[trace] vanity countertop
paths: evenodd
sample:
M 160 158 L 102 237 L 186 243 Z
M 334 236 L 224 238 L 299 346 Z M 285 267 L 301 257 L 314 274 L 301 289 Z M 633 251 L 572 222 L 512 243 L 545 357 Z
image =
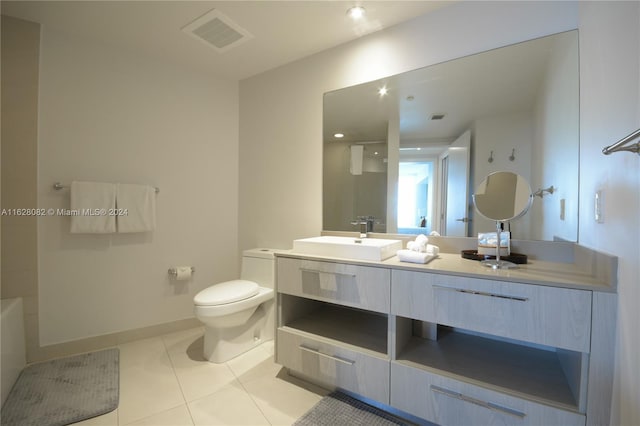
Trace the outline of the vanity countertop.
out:
M 586 254 L 583 249 L 575 263 L 564 263 L 536 260 L 531 260 L 526 264 L 518 265 L 517 269 L 494 270 L 481 265 L 479 261 L 471 260 L 462 258 L 460 254 L 448 253 L 440 253 L 438 257 L 425 264 L 418 264 L 402 262 L 395 256 L 383 261 L 368 261 L 303 254 L 292 251 L 277 253 L 281 257 L 293 257 L 319 261 L 343 262 L 352 264 L 416 271 L 420 271 L 466 277 L 561 287 L 604 292 L 616 292 L 616 280 L 617 258 L 590 251 Z

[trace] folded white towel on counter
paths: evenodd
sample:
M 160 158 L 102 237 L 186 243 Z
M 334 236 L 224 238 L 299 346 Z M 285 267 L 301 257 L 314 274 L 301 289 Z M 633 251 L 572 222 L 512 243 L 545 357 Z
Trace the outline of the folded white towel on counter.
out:
M 425 264 L 437 257 L 437 253 L 418 252 L 412 250 L 405 249 L 397 251 L 397 256 L 401 262 L 407 262 L 414 263 Z
M 407 244 L 407 249 L 412 251 L 419 252 L 426 252 L 426 245 L 419 244 L 418 242 L 414 241 L 409 241 Z
M 115 217 L 110 214 L 115 207 L 116 193 L 116 187 L 113 183 L 91 182 L 74 181 L 71 183 L 70 198 L 70 204 L 71 210 L 78 213 L 71 216 L 71 233 L 111 233 L 116 232 L 116 226 Z
M 434 245 L 428 244 L 427 243 L 426 249 L 426 253 L 434 255 L 438 255 L 439 253 L 439 247 Z
M 407 249 L 418 252 L 427 252 L 428 241 L 428 237 L 424 234 L 420 234 L 414 241 L 409 241 L 407 244 Z
M 156 192 L 155 188 L 147 185 L 125 184 L 117 184 L 117 193 L 116 198 L 117 210 L 117 227 L 119 233 L 147 232 L 155 230 L 156 222 Z

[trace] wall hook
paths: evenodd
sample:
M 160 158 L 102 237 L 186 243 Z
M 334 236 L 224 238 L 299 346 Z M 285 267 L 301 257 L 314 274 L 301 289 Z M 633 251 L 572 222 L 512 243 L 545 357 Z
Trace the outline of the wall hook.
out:
M 491 150 L 490 155 L 488 159 L 488 163 L 492 163 L 494 161 L 493 154 L 493 150 L 492 152 Z
M 545 194 L 545 193 L 552 194 L 557 190 L 553 185 L 547 188 L 541 188 L 534 192 L 533 196 L 539 196 L 537 197 L 543 198 Z
M 509 158 L 509 160 L 513 162 L 515 159 L 515 149 L 512 149 L 512 153 L 511 154 L 508 158 Z

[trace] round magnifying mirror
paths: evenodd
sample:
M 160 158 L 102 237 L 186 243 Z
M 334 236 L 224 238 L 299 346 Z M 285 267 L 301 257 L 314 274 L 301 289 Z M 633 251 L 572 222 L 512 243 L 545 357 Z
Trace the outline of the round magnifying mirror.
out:
M 496 221 L 496 260 L 484 260 L 482 264 L 495 269 L 512 268 L 517 267 L 513 263 L 500 260 L 501 223 L 509 221 L 524 215 L 529 209 L 533 201 L 533 195 L 528 181 L 523 177 L 513 172 L 493 172 L 481 182 L 473 196 L 473 202 L 478 213 L 488 219 Z

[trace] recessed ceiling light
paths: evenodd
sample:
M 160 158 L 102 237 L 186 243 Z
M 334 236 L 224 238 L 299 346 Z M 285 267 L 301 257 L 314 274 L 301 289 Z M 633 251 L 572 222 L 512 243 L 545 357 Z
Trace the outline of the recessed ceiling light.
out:
M 358 20 L 364 17 L 365 13 L 365 9 L 363 7 L 359 6 L 354 6 L 347 10 L 347 15 L 351 17 L 351 19 L 356 20 Z
M 336 138 L 343 138 L 344 136 L 344 134 L 342 133 L 335 133 L 334 136 Z

